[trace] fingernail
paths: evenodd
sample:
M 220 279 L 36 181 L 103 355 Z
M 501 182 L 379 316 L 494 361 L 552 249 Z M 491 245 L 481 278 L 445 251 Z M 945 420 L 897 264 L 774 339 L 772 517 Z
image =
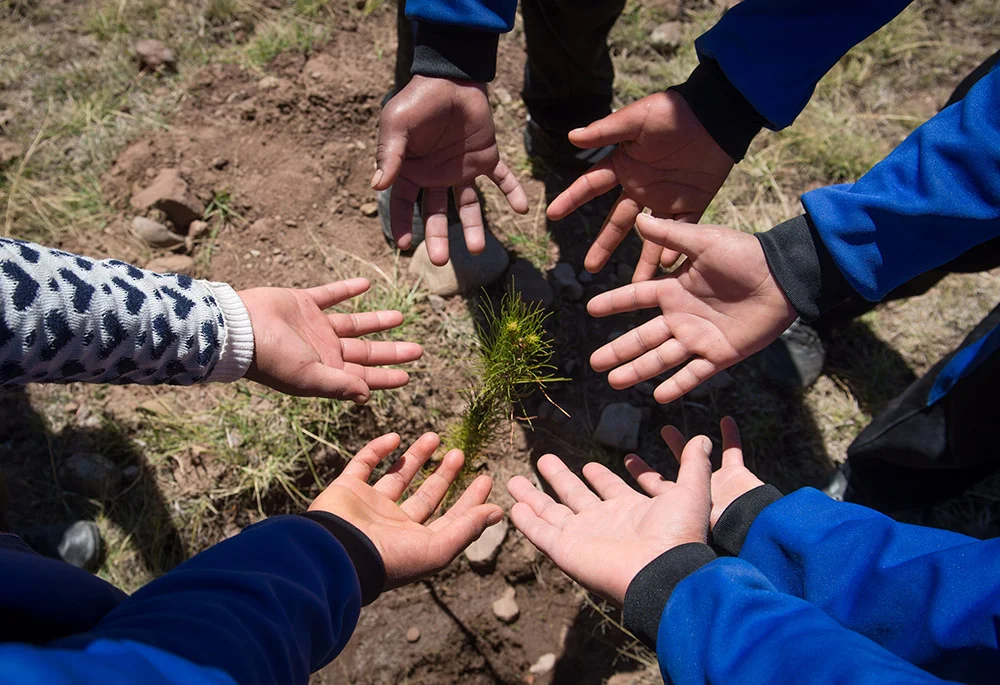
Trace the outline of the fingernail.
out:
M 488 517 L 487 521 L 489 525 L 494 525 L 500 522 L 503 517 L 503 511 L 495 511 Z
M 377 169 L 374 174 L 371 181 L 371 186 L 374 187 L 378 185 L 382 179 L 384 174 L 382 169 Z
M 704 452 L 706 456 L 711 456 L 713 446 L 711 440 L 705 436 L 702 440 L 702 447 Z
M 587 128 L 585 127 L 580 127 L 574 129 L 570 131 L 570 134 L 578 133 L 583 131 Z

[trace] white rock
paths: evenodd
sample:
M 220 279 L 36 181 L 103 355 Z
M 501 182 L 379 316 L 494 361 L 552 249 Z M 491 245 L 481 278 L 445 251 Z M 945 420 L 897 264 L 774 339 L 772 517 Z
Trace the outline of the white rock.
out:
M 626 451 L 634 451 L 638 445 L 638 438 L 642 414 L 642 410 L 627 403 L 613 403 L 606 406 L 602 412 L 595 434 L 595 439 L 601 444 L 616 449 Z
M 670 21 L 658 25 L 653 31 L 650 36 L 649 45 L 659 52 L 664 53 L 669 53 L 674 51 L 682 44 L 684 33 L 684 23 L 677 21 Z
M 492 569 L 508 532 L 508 525 L 505 518 L 494 525 L 487 527 L 481 536 L 467 547 L 464 553 L 471 567 L 475 570 L 488 572 Z
M 151 247 L 166 248 L 175 247 L 184 243 L 185 237 L 175 233 L 161 223 L 145 217 L 138 216 L 133 218 L 131 225 L 132 231 L 138 238 Z
M 492 606 L 493 612 L 497 619 L 505 623 L 510 623 L 516 620 L 519 616 L 519 608 L 515 600 L 516 594 L 515 588 L 511 586 L 507 586 L 502 596 L 493 602 Z
M 550 277 L 555 291 L 568 301 L 577 301 L 582 298 L 584 290 L 583 286 L 577 278 L 573 266 L 565 262 L 560 262 L 550 273 Z
M 539 675 L 547 673 L 554 668 L 557 658 L 554 653 L 545 653 L 529 668 L 529 672 L 533 674 Z
M 422 286 L 435 295 L 449 296 L 464 292 L 471 292 L 493 283 L 502 277 L 509 263 L 507 251 L 491 233 L 486 232 L 486 245 L 484 251 L 478 255 L 471 255 L 465 245 L 464 234 L 460 230 L 449 232 L 449 262 L 440 268 L 430 262 L 425 243 L 421 243 L 415 250 L 408 269 L 410 274 L 422 278 Z

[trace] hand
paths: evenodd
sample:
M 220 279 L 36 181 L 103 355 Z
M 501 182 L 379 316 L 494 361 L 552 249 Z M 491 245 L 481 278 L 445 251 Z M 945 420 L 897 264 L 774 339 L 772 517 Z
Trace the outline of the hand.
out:
M 511 478 L 507 489 L 517 502 L 510 511 L 511 521 L 536 547 L 553 560 L 561 569 L 588 589 L 622 605 L 628 586 L 641 569 L 665 551 L 686 543 L 707 542 L 710 509 L 711 441 L 705 436 L 691 441 L 683 452 L 677 481 L 666 486 L 654 498 L 641 494 L 601 464 L 591 462 L 584 466 L 583 474 L 592 487 L 593 492 L 554 455 L 544 455 L 538 462 L 538 471 L 555 492 L 561 503 L 538 490 L 524 477 Z M 628 455 L 625 463 L 630 472 L 639 465 L 649 468 L 636 455 Z
M 410 362 L 422 357 L 422 347 L 414 343 L 358 341 L 357 336 L 388 330 L 401 324 L 404 318 L 399 311 L 380 311 L 355 314 L 324 314 L 323 310 L 368 291 L 370 283 L 362 277 L 307 289 L 257 288 L 238 292 L 249 313 L 254 335 L 254 358 L 245 377 L 291 395 L 349 399 L 359 403 L 367 402 L 371 390 L 401 387 L 408 382 L 408 374 L 402 370 L 379 368 L 379 365 Z
M 414 75 L 407 86 L 389 101 L 380 116 L 376 171 L 371 182 L 373 189 L 382 190 L 392 187 L 390 218 L 394 239 L 402 250 L 411 246 L 413 206 L 422 187 L 427 249 L 432 264 L 443 266 L 449 260 L 447 205 L 447 190 L 452 187 L 470 254 L 480 254 L 485 247 L 484 224 L 474 183 L 477 176 L 486 175 L 501 189 L 513 210 L 524 215 L 528 210 L 527 198 L 517 179 L 499 158 L 492 115 L 484 84 Z
M 441 443 L 436 433 L 427 433 L 420 437 L 372 487 L 366 482 L 377 465 L 400 445 L 400 437 L 393 432 L 379 437 L 367 444 L 347 465 L 342 473 L 316 499 L 308 509 L 333 513 L 351 523 L 371 540 L 381 555 L 387 576 L 387 587 L 397 587 L 434 573 L 444 568 L 488 527 L 500 521 L 504 513 L 498 505 L 484 503 L 493 487 L 490 477 L 482 474 L 470 484 L 450 509 L 428 525 L 424 525 L 437 508 L 462 468 L 464 457 L 460 450 L 450 450 L 437 468 L 405 502 L 397 503 L 412 480 Z
M 628 285 L 600 295 L 588 302 L 588 313 L 597 317 L 659 306 L 662 314 L 593 352 L 590 365 L 598 372 L 612 370 L 607 378 L 613 388 L 624 389 L 688 362 L 654 390 L 654 398 L 663 405 L 675 400 L 720 371 L 758 351 L 777 338 L 795 319 L 796 311 L 770 273 L 760 242 L 753 236 L 721 226 L 699 226 L 641 215 L 636 220 L 643 239 L 689 257 L 678 270 L 663 279 Z
M 727 416 L 720 423 L 723 441 L 722 467 L 711 475 L 712 507 L 710 517 L 710 523 L 713 528 L 722 514 L 731 503 L 747 492 L 763 484 L 755 475 L 744 466 L 739 430 L 734 420 Z M 659 495 L 673 484 L 636 458 L 629 467 L 630 473 L 636 478 L 643 490 L 652 496 Z M 685 448 L 686 441 L 682 433 L 673 426 L 665 426 L 660 434 L 674 455 L 679 458 Z
M 648 96 L 592 124 L 569 134 L 570 142 L 582 148 L 595 148 L 618 143 L 617 149 L 579 178 L 549 205 L 547 216 L 553 220 L 562 219 L 586 203 L 621 184 L 623 190 L 585 260 L 586 269 L 594 273 L 601 269 L 632 228 L 637 216 L 647 207 L 658 217 L 679 219 L 691 223 L 697 222 L 727 177 L 734 163 L 702 126 L 682 96 L 669 91 Z M 646 240 L 632 279 L 634 283 L 654 277 L 658 265 L 669 266 L 676 261 L 678 253 Z

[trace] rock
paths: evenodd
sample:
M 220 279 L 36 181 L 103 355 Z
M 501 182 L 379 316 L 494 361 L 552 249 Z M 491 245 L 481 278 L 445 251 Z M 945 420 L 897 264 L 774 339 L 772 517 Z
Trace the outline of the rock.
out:
M 498 86 L 491 89 L 494 98 L 497 103 L 503 106 L 509 105 L 514 100 L 509 90 L 501 86 Z
M 136 56 L 142 69 L 155 70 L 166 69 L 173 70 L 176 66 L 176 57 L 173 51 L 162 42 L 154 39 L 144 39 L 136 42 L 134 48 Z
M 266 76 L 258 81 L 257 88 L 262 91 L 268 91 L 277 89 L 281 85 L 282 79 L 274 76 Z
M 185 249 L 190 252 L 194 250 L 195 241 L 208 233 L 209 229 L 209 224 L 204 221 L 197 220 L 192 222 L 188 229 L 188 234 L 185 239 Z
M 126 480 L 130 481 L 134 480 L 139 474 L 139 467 L 135 465 L 130 465 L 122 470 L 122 475 Z
M 63 464 L 59 476 L 61 484 L 70 491 L 89 497 L 99 499 L 107 499 L 117 491 L 121 483 L 122 475 L 118 467 L 103 455 L 95 453 L 79 453 L 71 455 Z
M 469 545 L 464 553 L 471 567 L 478 572 L 488 572 L 492 570 L 508 531 L 508 525 L 505 518 L 494 525 L 487 527 L 480 537 Z
M 373 201 L 365 203 L 360 206 L 360 210 L 363 215 L 367 217 L 373 217 L 377 216 L 378 212 L 378 203 Z
M 176 169 L 164 169 L 156 177 L 149 186 L 132 196 L 131 203 L 134 208 L 140 211 L 145 211 L 153 207 L 162 210 L 177 227 L 186 228 L 195 220 L 200 219 L 205 209 L 200 200 L 191 192 L 187 183 Z
M 158 273 L 169 273 L 185 275 L 189 276 L 193 274 L 195 266 L 194 259 L 186 255 L 166 255 L 166 256 L 155 258 L 146 263 L 145 268 Z
M 728 371 L 723 370 L 700 384 L 690 391 L 687 396 L 694 399 L 702 399 L 715 392 L 721 391 L 735 383 L 735 378 Z
M 161 223 L 145 217 L 138 216 L 133 218 L 131 225 L 132 231 L 138 238 L 151 247 L 164 248 L 172 248 L 184 243 L 184 237 L 173 232 Z
M 631 451 L 637 449 L 639 432 L 642 415 L 642 410 L 629 404 L 620 402 L 607 405 L 602 412 L 595 434 L 595 439 L 601 444 L 618 450 Z
M 420 639 L 421 635 L 421 631 L 416 627 L 410 627 L 406 633 L 406 638 L 407 642 L 411 643 L 415 643 Z
M 526 303 L 540 305 L 546 308 L 550 307 L 554 299 L 554 294 L 552 288 L 538 270 L 528 260 L 520 259 L 512 265 L 505 276 L 505 280 L 507 289 L 516 291 Z
M 531 674 L 539 675 L 547 673 L 554 668 L 557 658 L 554 653 L 545 653 L 528 669 Z
M 582 298 L 584 289 L 583 286 L 577 278 L 573 266 L 565 262 L 560 262 L 549 274 L 555 291 L 568 301 L 577 301 Z
M 211 162 L 211 167 L 217 170 L 222 170 L 226 168 L 229 164 L 229 160 L 224 157 L 215 157 Z
M 670 21 L 658 25 L 652 32 L 650 36 L 649 43 L 652 48 L 661 53 L 667 54 L 675 52 L 682 43 L 684 34 L 684 23 L 677 21 Z
M 464 292 L 470 292 L 493 283 L 502 277 L 509 263 L 509 258 L 504 246 L 490 233 L 486 232 L 486 246 L 481 254 L 473 256 L 467 251 L 463 231 L 450 231 L 449 238 L 450 260 L 445 266 L 438 267 L 431 264 L 426 248 L 426 243 L 421 243 L 414 251 L 409 267 L 409 273 L 422 279 L 422 285 L 432 293 L 442 296 L 449 296 Z
M 516 591 L 514 587 L 508 585 L 505 590 L 502 596 L 493 602 L 492 606 L 493 612 L 497 619 L 505 623 L 511 623 L 519 617 L 519 608 L 515 600 L 516 595 Z

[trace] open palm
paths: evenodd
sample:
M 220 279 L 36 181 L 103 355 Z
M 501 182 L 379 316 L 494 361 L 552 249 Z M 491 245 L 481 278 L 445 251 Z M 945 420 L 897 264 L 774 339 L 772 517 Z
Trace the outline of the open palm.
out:
M 636 222 L 644 239 L 687 256 L 687 261 L 675 272 L 663 279 L 631 284 L 597 296 L 587 304 L 589 313 L 597 317 L 659 306 L 661 314 L 592 353 L 591 366 L 597 371 L 609 371 L 609 382 L 615 389 L 623 389 L 683 365 L 680 369 L 656 388 L 653 395 L 659 403 L 670 403 L 720 371 L 753 354 L 777 338 L 795 320 L 795 310 L 770 273 L 761 245 L 753 236 L 720 226 L 698 226 L 641 215 Z

